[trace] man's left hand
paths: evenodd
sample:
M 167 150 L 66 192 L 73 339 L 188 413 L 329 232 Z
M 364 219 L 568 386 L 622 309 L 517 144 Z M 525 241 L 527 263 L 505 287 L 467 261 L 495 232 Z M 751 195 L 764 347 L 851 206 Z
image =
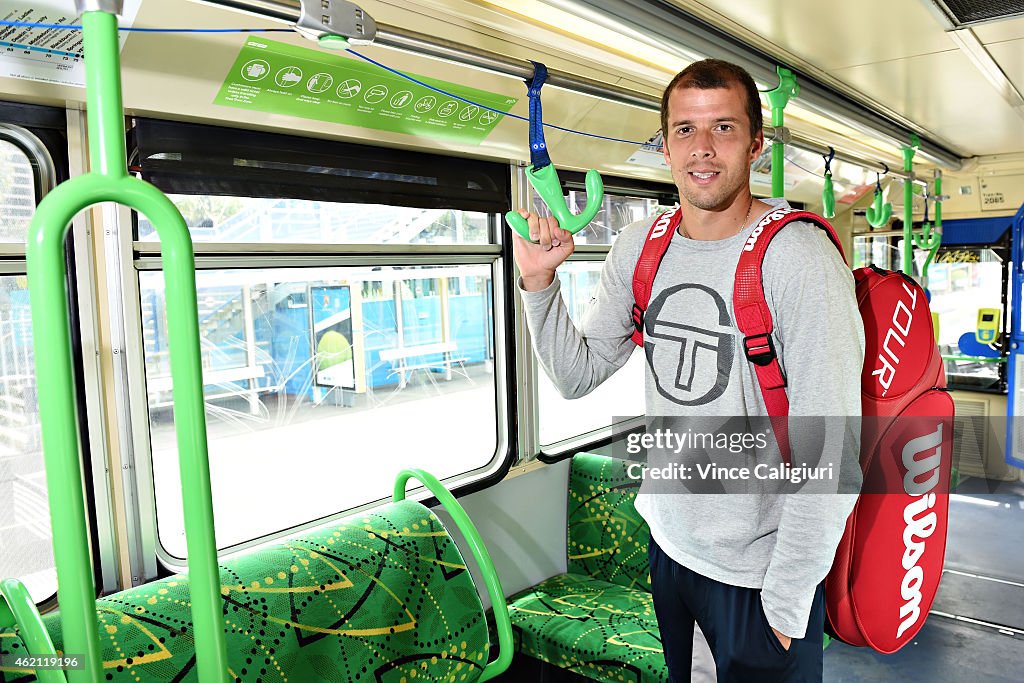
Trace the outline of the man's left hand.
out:
M 787 652 L 790 648 L 792 640 L 791 638 L 783 634 L 773 627 L 772 630 L 774 634 L 778 639 L 783 647 Z

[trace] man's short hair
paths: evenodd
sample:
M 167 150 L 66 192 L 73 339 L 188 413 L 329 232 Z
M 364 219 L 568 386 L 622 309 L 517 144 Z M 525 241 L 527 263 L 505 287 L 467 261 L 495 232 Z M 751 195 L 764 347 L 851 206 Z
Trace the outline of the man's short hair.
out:
M 667 141 L 669 135 L 668 126 L 668 104 L 671 94 L 678 88 L 715 89 L 738 85 L 746 95 L 747 112 L 750 123 L 751 137 L 756 137 L 757 133 L 762 130 L 763 120 L 760 100 L 756 85 L 748 72 L 740 66 L 718 59 L 706 59 L 691 64 L 675 76 L 664 91 L 661 102 L 661 116 L 662 132 Z

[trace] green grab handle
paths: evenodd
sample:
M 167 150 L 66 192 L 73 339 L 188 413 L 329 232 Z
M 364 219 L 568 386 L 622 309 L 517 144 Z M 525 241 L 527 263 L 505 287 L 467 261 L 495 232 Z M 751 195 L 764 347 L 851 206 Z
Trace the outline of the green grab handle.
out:
M 95 602 L 95 587 L 82 482 L 69 320 L 64 243 L 71 221 L 81 211 L 100 202 L 115 202 L 137 210 L 149 219 L 159 234 L 164 261 L 175 424 L 179 455 L 198 677 L 201 683 L 224 682 L 228 673 L 209 474 L 193 251 L 190 233 L 179 211 L 162 191 L 127 173 L 117 19 L 111 12 L 90 11 L 83 14 L 90 165 L 93 171 L 60 184 L 41 201 L 30 224 L 26 253 L 41 428 L 65 652 L 84 655 L 86 669 L 67 671 L 71 683 L 103 681 Z
M 922 268 L 922 278 L 927 282 L 928 270 L 942 242 L 942 235 L 941 230 L 942 224 L 941 199 L 935 199 L 935 223 L 923 223 L 920 232 L 913 233 L 913 239 L 915 247 L 928 250 L 928 254 Z M 935 193 L 937 197 L 941 197 L 941 175 L 937 175 L 935 182 Z
M 873 201 L 872 206 L 867 209 L 865 213 L 867 221 L 872 227 L 877 228 L 881 227 L 887 224 L 891 217 L 893 209 L 891 202 L 883 202 L 883 194 L 881 190 L 876 190 Z
M 527 178 L 558 221 L 559 226 L 572 234 L 576 234 L 587 226 L 596 217 L 602 206 L 604 191 L 603 183 L 600 173 L 594 169 L 588 170 L 585 179 L 587 202 L 583 211 L 575 216 L 567 206 L 556 169 L 553 164 L 535 170 L 532 165 L 526 169 Z M 527 220 L 517 212 L 511 210 L 505 214 L 506 221 L 524 240 L 531 241 Z
M 498 676 L 505 672 L 510 665 L 513 657 L 513 641 L 511 624 L 504 592 L 490 556 L 474 524 L 464 509 L 447 488 L 431 474 L 421 469 L 404 469 L 398 475 L 395 482 L 393 500 L 397 502 L 406 499 L 406 485 L 409 480 L 414 478 L 422 483 L 438 500 L 445 510 L 449 513 L 465 539 L 480 569 L 491 602 L 498 634 L 498 658 L 487 664 L 478 680 L 482 683 Z
M 56 656 L 56 650 L 34 601 L 24 585 L 16 579 L 2 579 L 0 583 L 0 628 L 7 628 L 17 625 L 21 637 L 27 648 L 27 655 L 37 657 Z M 62 669 L 37 669 L 34 673 L 39 683 L 68 683 Z
M 824 176 L 824 185 L 822 197 L 824 216 L 827 220 L 835 217 L 835 199 L 832 175 L 829 173 Z

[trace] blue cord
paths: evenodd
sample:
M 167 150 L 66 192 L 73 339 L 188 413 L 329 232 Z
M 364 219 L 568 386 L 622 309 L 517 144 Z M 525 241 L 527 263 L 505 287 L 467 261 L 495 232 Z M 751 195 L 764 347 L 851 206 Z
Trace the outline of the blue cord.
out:
M 372 59 L 349 48 L 350 53 L 376 66 L 435 92 L 442 94 L 499 114 L 523 121 L 529 122 L 529 118 L 505 112 L 480 104 L 430 85 Z M 545 123 L 544 127 L 594 138 L 617 142 L 621 142 L 634 145 L 643 145 L 647 143 L 593 134 Z
M 154 33 L 247 33 L 270 32 L 292 32 L 292 29 L 285 28 L 225 29 L 188 29 L 119 27 L 118 31 L 129 32 Z M 82 25 L 42 23 L 0 20 L 0 26 L 24 28 L 58 29 L 69 30 L 82 30 Z
M 505 112 L 473 101 L 430 85 L 348 48 L 347 51 L 369 63 L 430 90 L 446 96 L 501 115 L 527 122 L 529 118 Z M 294 32 L 288 28 L 244 29 L 183 29 L 161 28 L 131 28 L 119 27 L 119 31 L 147 33 L 231 33 Z M 82 30 L 82 25 L 53 24 L 0 20 L 0 26 L 27 28 L 57 29 L 64 30 Z M 547 123 L 543 123 L 544 127 L 551 129 L 603 140 L 643 146 L 645 142 L 634 141 L 588 133 Z

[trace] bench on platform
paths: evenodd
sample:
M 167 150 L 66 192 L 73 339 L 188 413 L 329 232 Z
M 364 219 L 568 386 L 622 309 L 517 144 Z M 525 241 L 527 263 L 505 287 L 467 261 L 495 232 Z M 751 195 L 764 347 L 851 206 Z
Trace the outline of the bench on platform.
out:
M 468 378 L 463 364 L 469 359 L 464 357 L 457 357 L 458 349 L 456 343 L 451 341 L 415 345 L 383 350 L 379 352 L 380 361 L 391 363 L 392 367 L 389 376 L 399 375 L 399 388 L 404 388 L 407 383 L 407 374 L 417 370 L 438 371 L 444 372 L 446 380 L 451 380 L 453 369 L 457 364 L 459 373 Z

